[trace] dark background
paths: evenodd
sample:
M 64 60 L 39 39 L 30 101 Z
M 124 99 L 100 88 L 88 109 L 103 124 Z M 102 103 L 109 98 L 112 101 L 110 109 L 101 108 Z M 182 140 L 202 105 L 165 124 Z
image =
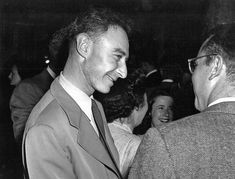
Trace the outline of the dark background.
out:
M 104 5 L 115 9 L 124 13 L 134 20 L 134 25 L 135 35 L 131 40 L 131 47 L 140 48 L 142 53 L 155 53 L 156 60 L 161 61 L 164 56 L 168 55 L 169 60 L 177 61 L 185 68 L 186 66 L 185 59 L 196 55 L 198 49 L 201 41 L 201 35 L 208 29 L 205 25 L 207 12 L 211 2 L 207 0 L 198 0 L 194 1 L 188 0 L 4 0 L 2 6 L 1 24 L 0 53 L 4 62 L 10 54 L 20 51 L 26 55 L 24 59 L 37 62 L 42 59 L 48 50 L 47 45 L 52 33 L 56 30 L 72 21 L 78 12 L 83 11 L 88 5 Z
M 0 3 L 0 178 L 18 178 L 19 173 L 17 164 L 18 160 L 13 137 L 11 120 L 9 114 L 9 99 L 12 89 L 7 78 L 10 69 L 3 68 L 9 56 L 15 53 L 20 52 L 24 55 L 24 59 L 36 65 L 40 68 L 44 67 L 44 56 L 48 54 L 48 43 L 51 37 L 52 33 L 72 21 L 77 14 L 85 9 L 90 5 L 107 6 L 115 9 L 124 13 L 134 21 L 134 34 L 130 39 L 130 57 L 140 55 L 144 58 L 151 58 L 155 60 L 158 65 L 164 62 L 178 62 L 184 71 L 188 71 L 187 66 L 187 58 L 195 57 L 200 46 L 207 32 L 219 24 L 230 23 L 234 21 L 235 14 L 234 10 L 235 2 L 232 0 L 1 0 Z M 128 63 L 134 64 L 132 57 Z

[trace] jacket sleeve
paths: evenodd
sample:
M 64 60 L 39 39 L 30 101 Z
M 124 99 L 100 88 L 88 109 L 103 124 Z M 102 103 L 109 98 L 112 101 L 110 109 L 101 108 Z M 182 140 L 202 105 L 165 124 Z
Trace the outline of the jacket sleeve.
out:
M 58 138 L 56 136 L 56 132 L 50 127 L 46 125 L 39 125 L 35 126 L 28 131 L 25 141 L 26 165 L 29 176 L 30 179 L 64 179 L 66 178 L 71 179 L 75 179 L 76 177 L 73 171 L 72 160 L 68 152 L 64 149 L 60 143 Z
M 35 89 L 35 87 L 31 84 L 22 82 L 15 88 L 11 97 L 10 101 L 11 119 L 13 123 L 13 128 L 14 136 L 17 142 L 21 143 L 21 141 L 23 134 L 26 122 L 29 116 L 29 115 L 33 108 L 40 99 L 42 95 L 39 89 Z
M 161 135 L 158 131 L 158 130 L 154 128 L 150 128 L 145 135 L 139 147 L 129 174 L 129 179 L 137 179 L 146 178 L 146 179 L 150 178 L 155 179 L 168 178 L 172 179 L 176 178 L 175 172 L 174 169 L 174 165 L 171 159 L 170 154 L 168 151 L 164 141 Z

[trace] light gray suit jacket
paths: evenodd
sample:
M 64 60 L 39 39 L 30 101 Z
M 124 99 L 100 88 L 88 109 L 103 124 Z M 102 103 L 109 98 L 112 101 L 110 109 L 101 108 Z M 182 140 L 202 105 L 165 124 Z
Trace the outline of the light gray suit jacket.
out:
M 53 82 L 49 91 L 48 91 L 34 108 L 27 122 L 24 134 L 23 143 L 23 159 L 25 168 L 26 168 L 31 179 L 79 179 L 113 179 L 118 178 L 117 170 L 113 162 L 90 123 L 88 118 L 76 103 L 65 91 L 59 83 L 58 78 Z M 115 146 L 109 130 L 107 124 L 101 104 L 97 102 L 104 120 L 104 124 L 107 142 L 114 157 L 116 164 L 119 164 L 118 152 Z
M 129 176 L 130 179 L 136 179 L 140 178 L 143 179 L 154 178 L 158 179 L 165 178 L 211 178 L 231 178 L 235 179 L 235 102 L 223 102 L 209 107 L 201 113 L 191 116 L 182 119 L 161 127 L 160 129 L 151 128 L 145 135 L 134 160 Z

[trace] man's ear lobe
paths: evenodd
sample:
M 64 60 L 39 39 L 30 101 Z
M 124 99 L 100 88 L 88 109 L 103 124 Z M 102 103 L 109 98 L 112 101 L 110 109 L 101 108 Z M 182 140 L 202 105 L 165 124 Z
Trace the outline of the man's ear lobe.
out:
M 89 50 L 90 44 L 90 39 L 88 35 L 84 33 L 80 34 L 76 37 L 76 49 L 79 55 L 80 55 L 84 58 L 86 58 Z
M 211 73 L 209 77 L 209 80 L 211 80 L 220 75 L 222 71 L 223 67 L 223 60 L 221 56 L 219 55 L 215 55 L 217 56 L 214 56 L 213 62 L 211 64 L 212 68 L 211 69 Z

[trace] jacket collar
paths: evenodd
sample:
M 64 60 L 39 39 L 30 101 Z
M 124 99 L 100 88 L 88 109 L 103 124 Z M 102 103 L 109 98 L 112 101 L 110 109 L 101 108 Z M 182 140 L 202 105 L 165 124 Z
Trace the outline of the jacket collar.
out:
M 231 101 L 229 102 L 222 102 L 211 106 L 205 109 L 203 112 L 221 112 L 226 113 L 235 114 L 235 101 Z
M 68 122 L 69 120 L 70 125 L 78 129 L 77 142 L 80 146 L 95 158 L 105 165 L 112 169 L 116 174 L 118 176 L 116 168 L 109 155 L 107 151 L 104 147 L 95 131 L 91 125 L 88 118 L 85 114 L 71 97 L 71 96 L 67 94 L 63 88 L 59 83 L 58 76 L 53 82 L 50 89 L 52 94 L 53 95 L 68 117 Z M 119 164 L 118 155 L 117 151 L 115 147 L 109 131 L 107 127 L 107 124 L 105 124 L 106 139 L 109 146 L 117 163 Z M 104 118 L 104 114 L 103 110 L 100 110 L 101 112 L 102 117 Z M 101 106 L 101 104 L 98 104 L 99 109 Z

